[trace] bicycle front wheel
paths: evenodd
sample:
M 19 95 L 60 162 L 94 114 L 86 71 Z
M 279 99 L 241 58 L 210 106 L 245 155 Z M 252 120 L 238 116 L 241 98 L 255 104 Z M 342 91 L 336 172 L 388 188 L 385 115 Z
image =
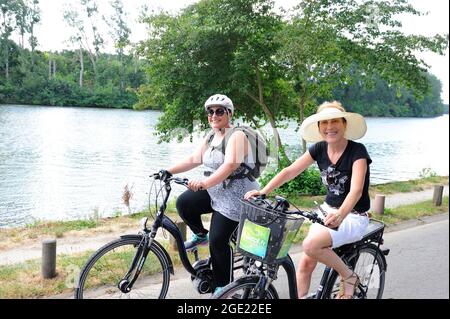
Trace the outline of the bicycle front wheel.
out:
M 153 243 L 151 247 L 144 265 L 138 277 L 131 290 L 126 293 L 122 292 L 119 286 L 130 269 L 136 256 L 140 259 L 137 255 L 142 254 L 142 249 L 138 249 L 141 242 L 140 236 L 132 238 L 123 238 L 112 242 L 99 249 L 88 261 L 82 270 L 79 277 L 78 286 L 75 291 L 75 299 L 82 299 L 164 299 L 168 290 L 170 279 L 170 267 L 169 262 L 157 245 Z M 133 278 L 136 271 L 134 268 L 130 277 Z
M 257 290 L 256 292 L 260 278 L 261 277 L 255 276 L 250 276 L 246 277 L 242 277 L 226 286 L 219 292 L 213 295 L 213 299 L 260 299 Z M 265 299 L 279 299 L 278 294 L 274 286 L 270 283 L 269 288 L 265 291 Z
M 382 252 L 374 245 L 368 245 L 361 248 L 358 254 L 349 261 L 350 264 L 360 279 L 360 283 L 355 291 L 354 298 L 359 299 L 381 299 L 383 294 L 385 283 L 385 271 L 386 267 L 385 262 L 382 256 Z M 339 276 L 334 270 L 330 278 L 329 291 L 324 295 L 328 298 L 335 298 L 339 290 Z

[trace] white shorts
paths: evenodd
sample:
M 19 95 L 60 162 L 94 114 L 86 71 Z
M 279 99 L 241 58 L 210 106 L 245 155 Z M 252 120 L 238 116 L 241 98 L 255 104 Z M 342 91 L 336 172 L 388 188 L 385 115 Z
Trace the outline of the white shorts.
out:
M 322 229 L 324 228 L 328 230 L 331 236 L 332 242 L 332 248 L 336 248 L 346 244 L 352 243 L 358 241 L 362 239 L 367 228 L 369 224 L 369 219 L 367 215 L 361 215 L 350 213 L 345 218 L 339 226 L 338 230 L 334 230 L 324 226 L 317 223 L 313 223 L 310 228 L 310 232 L 316 231 L 318 229 Z M 336 211 L 338 209 L 330 207 L 327 203 L 323 203 L 321 206 L 322 209 L 328 213 L 331 212 Z M 318 213 L 319 217 L 325 218 L 320 210 Z

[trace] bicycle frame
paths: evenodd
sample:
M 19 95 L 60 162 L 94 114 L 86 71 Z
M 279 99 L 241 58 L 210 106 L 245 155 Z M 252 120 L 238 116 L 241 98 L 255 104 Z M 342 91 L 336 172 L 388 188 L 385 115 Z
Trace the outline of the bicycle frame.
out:
M 172 188 L 169 181 L 166 181 L 164 187 L 166 191 L 165 198 L 159 208 L 158 212 L 150 230 L 144 226 L 142 240 L 128 272 L 119 284 L 119 289 L 123 292 L 129 292 L 137 279 L 143 267 L 151 246 L 154 243 L 157 247 L 158 253 L 162 255 L 168 262 L 170 268 L 170 272 L 174 274 L 172 261 L 166 250 L 155 240 L 157 232 L 161 227 L 169 232 L 174 238 L 177 245 L 179 257 L 183 266 L 193 277 L 197 277 L 197 272 L 193 267 L 188 257 L 181 232 L 175 223 L 170 218 L 165 215 L 165 212 Z M 290 298 L 297 298 L 298 295 L 297 290 L 295 266 L 289 254 L 286 259 L 282 261 L 279 265 L 285 269 L 288 278 Z M 232 269 L 236 270 L 243 267 L 243 264 L 238 267 Z M 133 278 L 130 280 L 131 275 L 136 268 Z M 131 236 L 136 236 L 140 237 L 142 235 L 128 235 Z M 197 251 L 195 253 L 197 260 Z

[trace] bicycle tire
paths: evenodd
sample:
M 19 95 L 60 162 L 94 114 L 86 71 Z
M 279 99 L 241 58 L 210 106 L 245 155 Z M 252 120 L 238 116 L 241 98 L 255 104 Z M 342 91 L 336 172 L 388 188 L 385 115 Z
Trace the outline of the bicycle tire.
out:
M 367 244 L 358 249 L 358 253 L 351 257 L 348 262 L 349 266 L 351 266 L 359 277 L 361 282 L 359 286 L 355 289 L 354 299 L 381 299 L 384 291 L 385 281 L 385 270 L 386 268 L 385 261 L 379 248 L 371 244 Z M 339 290 L 339 276 L 337 272 L 333 271 L 330 277 L 324 297 L 326 299 L 334 298 Z M 372 269 L 372 265 L 374 265 L 373 272 Z M 374 260 L 376 264 L 372 264 Z M 367 264 L 366 261 L 370 261 Z
M 125 238 L 119 239 L 107 244 L 101 248 L 91 256 L 81 271 L 75 293 L 75 299 L 102 299 L 127 298 L 164 299 L 167 293 L 170 281 L 170 270 L 169 263 L 161 249 L 154 242 L 151 246 L 143 268 L 131 291 L 126 294 L 120 291 L 118 287 L 120 282 L 129 270 L 132 261 L 137 252 L 137 248 L 142 240 L 138 237 L 133 238 Z
M 259 299 L 258 296 L 253 295 L 255 286 L 256 287 L 259 282 L 260 278 L 259 276 L 245 276 L 247 277 L 242 277 L 222 288 L 222 290 L 211 297 L 214 299 Z M 274 286 L 270 284 L 266 292 L 266 299 L 279 299 L 279 296 Z M 239 291 L 243 291 L 240 294 Z

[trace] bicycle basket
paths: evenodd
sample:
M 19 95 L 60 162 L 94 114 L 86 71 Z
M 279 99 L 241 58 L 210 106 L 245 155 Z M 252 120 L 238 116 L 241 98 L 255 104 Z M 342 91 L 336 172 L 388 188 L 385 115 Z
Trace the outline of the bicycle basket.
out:
M 282 262 L 286 258 L 293 240 L 305 219 L 297 215 L 288 215 L 281 212 L 273 210 L 245 200 L 241 200 L 241 214 L 239 223 L 238 240 L 237 250 L 244 255 L 268 264 L 273 264 Z

